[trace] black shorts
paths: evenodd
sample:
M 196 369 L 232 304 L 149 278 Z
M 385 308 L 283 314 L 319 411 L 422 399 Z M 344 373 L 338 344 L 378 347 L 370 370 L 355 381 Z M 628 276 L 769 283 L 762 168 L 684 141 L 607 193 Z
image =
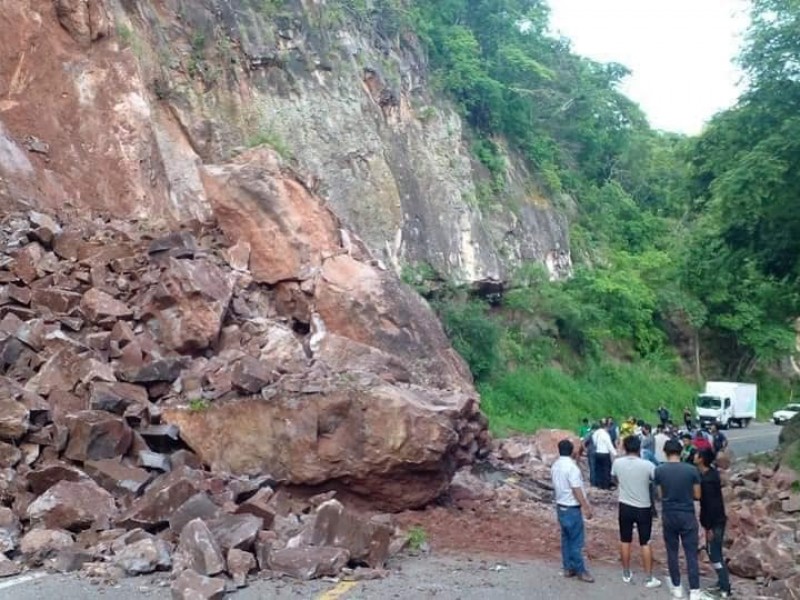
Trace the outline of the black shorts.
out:
M 635 524 L 637 529 L 639 538 L 639 543 L 643 546 L 648 544 L 651 538 L 653 517 L 651 508 L 640 508 L 631 506 L 623 503 L 619 503 L 619 519 L 620 539 L 622 543 L 631 543 L 633 539 L 633 529 Z

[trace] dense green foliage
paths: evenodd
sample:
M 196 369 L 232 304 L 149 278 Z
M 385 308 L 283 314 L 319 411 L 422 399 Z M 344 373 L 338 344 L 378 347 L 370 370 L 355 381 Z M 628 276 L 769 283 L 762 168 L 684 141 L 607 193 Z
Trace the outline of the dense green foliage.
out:
M 576 199 L 579 213 L 571 234 L 575 275 L 566 282 L 550 282 L 541 270 L 525 266 L 501 295 L 488 301 L 464 293 L 427 287 L 456 346 L 469 363 L 484 395 L 484 406 L 498 428 L 530 428 L 547 424 L 569 425 L 584 414 L 639 412 L 646 416 L 657 403 L 685 406 L 704 377 L 760 381 L 762 414 L 785 401 L 789 382 L 768 374 L 794 347 L 793 319 L 800 313 L 800 207 L 795 197 L 800 185 L 800 6 L 796 0 L 754 0 L 752 25 L 741 58 L 751 85 L 735 107 L 718 115 L 697 139 L 651 130 L 638 107 L 616 89 L 628 71 L 620 65 L 598 63 L 573 54 L 568 41 L 549 36 L 546 0 L 415 0 L 408 2 L 411 23 L 428 50 L 438 84 L 457 104 L 476 135 L 472 151 L 491 173 L 494 193 L 501 191 L 505 165 L 498 141 L 503 140 L 532 164 L 541 184 L 553 192 L 566 191 Z

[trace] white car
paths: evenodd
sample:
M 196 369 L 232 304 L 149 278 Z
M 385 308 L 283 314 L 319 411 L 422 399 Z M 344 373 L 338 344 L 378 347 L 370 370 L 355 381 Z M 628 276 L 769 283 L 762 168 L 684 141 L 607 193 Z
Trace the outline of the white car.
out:
M 800 412 L 800 404 L 795 403 L 793 404 L 789 404 L 784 408 L 773 413 L 773 420 L 776 425 L 781 425 L 787 422 Z

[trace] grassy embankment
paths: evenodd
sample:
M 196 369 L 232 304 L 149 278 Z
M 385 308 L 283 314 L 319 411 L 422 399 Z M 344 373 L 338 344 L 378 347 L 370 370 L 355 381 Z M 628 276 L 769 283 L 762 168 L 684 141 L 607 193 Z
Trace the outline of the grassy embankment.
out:
M 578 374 L 570 374 L 554 367 L 547 367 L 536 371 L 522 370 L 507 372 L 479 385 L 482 399 L 482 408 L 489 418 L 494 435 L 505 436 L 515 432 L 528 433 L 540 428 L 554 428 L 577 429 L 583 418 L 596 419 L 610 414 L 619 420 L 631 414 L 655 425 L 658 420 L 655 410 L 662 404 L 667 406 L 676 422 L 680 421 L 683 407 L 690 403 L 699 389 L 693 381 L 665 371 L 656 366 L 643 363 L 605 363 L 588 367 Z M 767 375 L 756 378 L 759 388 L 758 420 L 767 420 L 773 412 L 788 401 L 789 391 L 785 383 Z

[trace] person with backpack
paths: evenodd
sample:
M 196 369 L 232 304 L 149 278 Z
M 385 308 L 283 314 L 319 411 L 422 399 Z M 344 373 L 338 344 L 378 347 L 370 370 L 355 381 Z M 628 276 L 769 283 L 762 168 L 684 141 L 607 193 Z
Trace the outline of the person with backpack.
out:
M 661 423 L 662 428 L 666 428 L 668 423 L 670 419 L 670 414 L 668 410 L 665 406 L 661 405 L 657 411 L 659 419 Z
M 594 432 L 598 429 L 598 425 L 593 423 L 588 432 L 582 439 L 583 447 L 587 457 L 589 472 L 590 485 L 595 488 L 598 484 L 596 458 L 596 452 L 593 437 Z
M 680 547 L 683 546 L 687 567 L 690 595 L 690 600 L 704 600 L 711 597 L 700 590 L 700 583 L 698 553 L 699 533 L 694 504 L 701 496 L 701 480 L 699 472 L 695 465 L 680 461 L 682 449 L 680 442 L 670 439 L 664 446 L 667 462 L 655 468 L 654 481 L 660 491 L 662 499 L 662 524 L 671 586 L 671 593 L 674 598 L 683 598 L 679 558 Z
M 710 448 L 696 452 L 695 463 L 700 473 L 701 481 L 700 516 L 700 523 L 706 533 L 706 549 L 710 560 L 718 576 L 718 581 L 715 587 L 710 590 L 722 598 L 730 598 L 731 588 L 729 574 L 723 556 L 724 539 L 726 522 L 726 516 L 720 476 L 718 470 L 713 466 L 715 453 Z

